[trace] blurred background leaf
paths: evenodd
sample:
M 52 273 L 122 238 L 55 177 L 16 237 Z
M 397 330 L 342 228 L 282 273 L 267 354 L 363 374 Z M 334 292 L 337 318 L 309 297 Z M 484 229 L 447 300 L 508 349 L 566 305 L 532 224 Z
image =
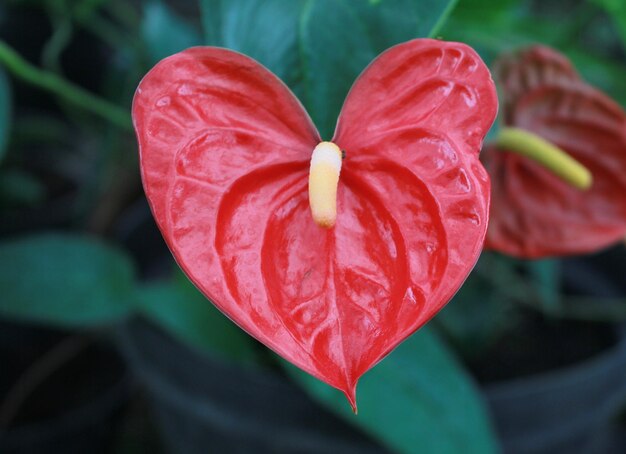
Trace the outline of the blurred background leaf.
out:
M 554 314 L 558 313 L 560 304 L 560 283 L 559 262 L 555 259 L 545 259 L 541 260 L 525 260 L 523 265 L 526 269 L 532 283 L 537 290 L 539 298 L 542 303 L 544 311 L 548 314 L 550 313 Z
M 79 327 L 109 323 L 124 317 L 132 310 L 134 277 L 133 266 L 125 254 L 95 239 L 65 234 L 44 234 L 3 241 L 0 246 L 0 314 L 6 317 L 61 326 Z
M 6 148 L 8 143 L 11 119 L 11 104 L 12 100 L 11 95 L 11 88 L 7 76 L 4 71 L 0 67 L 0 163 L 1 163 L 6 152 Z
M 614 21 L 623 42 L 626 47 L 626 3 L 622 0 L 594 0 L 594 4 L 595 3 L 604 8 Z
M 377 54 L 396 44 L 416 38 L 435 38 L 453 10 L 461 3 L 457 0 L 363 0 L 348 2 L 365 24 L 375 50 Z
M 269 69 L 297 92 L 302 70 L 299 55 L 298 35 L 306 0 L 292 0 L 288 1 L 278 0 L 200 0 L 202 19 L 206 44 L 225 47 L 245 54 L 258 61 Z
M 177 272 L 177 278 L 170 281 L 143 285 L 137 289 L 138 309 L 140 313 L 182 341 L 203 352 L 218 356 L 228 360 L 243 364 L 254 364 L 258 358 L 254 340 L 214 307 L 188 280 L 181 272 Z
M 364 18 L 356 12 L 357 7 L 362 6 L 362 2 L 349 3 L 344 1 L 336 2 L 332 0 L 319 0 L 309 3 L 302 21 L 300 43 L 301 54 L 304 70 L 304 103 L 320 133 L 323 140 L 331 140 L 336 122 L 347 93 L 358 75 L 376 55 Z M 328 34 L 328 29 L 336 31 Z
M 159 0 L 155 0 L 145 4 L 143 16 L 141 24 L 141 34 L 147 48 L 148 54 L 153 64 L 162 59 L 187 48 L 200 45 L 202 42 L 199 31 L 192 25 L 176 15 L 165 3 Z
M 46 191 L 44 185 L 34 176 L 18 168 L 10 169 L 0 170 L 0 206 L 7 207 L 32 206 L 43 201 L 45 197 Z
M 515 321 L 515 307 L 516 301 L 511 295 L 504 292 L 498 287 L 493 285 L 493 280 L 486 278 L 480 270 L 476 268 L 468 278 L 448 305 L 443 308 L 433 319 L 433 323 L 462 357 L 473 359 L 481 355 L 499 341 Z M 500 267 L 486 271 L 490 273 L 497 273 Z M 478 268 L 482 265 L 479 260 Z M 525 295 L 519 295 L 522 299 Z M 494 280 L 498 279 L 497 275 Z
M 357 388 L 359 414 L 355 417 L 340 392 L 283 361 L 289 374 L 313 397 L 349 422 L 365 430 L 389 448 L 399 453 L 413 453 L 418 452 L 443 454 L 470 453 L 485 454 L 497 451 L 491 426 L 480 396 L 472 381 L 452 354 L 429 327 L 424 327 L 401 344 L 377 365 L 363 376 Z

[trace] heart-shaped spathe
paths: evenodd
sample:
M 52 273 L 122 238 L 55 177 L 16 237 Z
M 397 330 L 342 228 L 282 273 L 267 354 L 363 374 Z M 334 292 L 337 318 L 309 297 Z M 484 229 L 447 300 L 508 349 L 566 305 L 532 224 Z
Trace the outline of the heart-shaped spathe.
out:
M 357 79 L 344 104 L 333 140 L 345 153 L 337 194 L 337 222 L 331 230 L 319 227 L 311 217 L 307 195 L 307 182 L 311 153 L 321 139 L 305 110 L 286 86 L 263 66 L 238 52 L 212 47 L 192 48 L 160 61 L 142 80 L 134 98 L 133 117 L 140 147 L 142 179 L 155 219 L 182 270 L 215 305 L 243 329 L 295 365 L 344 392 L 354 407 L 357 379 L 438 312 L 455 293 L 473 267 L 482 248 L 488 219 L 490 185 L 488 177 L 477 155 L 497 112 L 497 96 L 488 70 L 474 50 L 462 44 L 420 39 L 394 46 L 375 59 Z
M 535 46 L 501 57 L 493 71 L 503 90 L 503 117 L 505 125 L 525 129 L 554 144 L 586 167 L 593 177 L 593 184 L 588 190 L 580 190 L 565 182 L 536 162 L 493 145 L 486 146 L 482 158 L 492 178 L 493 192 L 491 214 L 486 247 L 521 258 L 540 258 L 549 256 L 579 254 L 593 252 L 622 240 L 626 235 L 626 125 L 626 113 L 611 99 L 582 80 L 566 57 L 545 46 Z

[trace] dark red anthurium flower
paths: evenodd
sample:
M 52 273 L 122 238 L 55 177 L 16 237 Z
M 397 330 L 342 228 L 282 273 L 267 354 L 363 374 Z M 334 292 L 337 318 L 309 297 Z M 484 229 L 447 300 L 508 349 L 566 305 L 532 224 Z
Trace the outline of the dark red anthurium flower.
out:
M 504 125 L 528 131 L 560 149 L 587 168 L 593 178 L 590 187 L 584 190 L 573 187 L 539 164 L 495 145 L 487 145 L 481 157 L 492 179 L 492 204 L 486 248 L 522 258 L 535 258 L 591 252 L 606 247 L 626 236 L 626 114 L 615 102 L 583 81 L 566 58 L 548 47 L 535 46 L 507 56 L 499 60 L 494 69 L 494 76 L 502 95 Z
M 477 156 L 485 135 L 495 118 L 498 101 L 490 73 L 477 54 L 464 44 L 419 39 L 392 47 L 372 62 L 357 79 L 344 104 L 332 142 L 323 142 L 303 107 L 285 85 L 258 62 L 234 51 L 211 47 L 195 47 L 162 60 L 142 80 L 134 98 L 133 117 L 140 148 L 141 169 L 145 190 L 156 220 L 179 265 L 202 292 L 235 323 L 283 357 L 318 378 L 343 391 L 355 407 L 355 389 L 358 378 L 428 320 L 448 302 L 470 272 L 482 248 L 487 225 L 490 188 L 488 177 Z

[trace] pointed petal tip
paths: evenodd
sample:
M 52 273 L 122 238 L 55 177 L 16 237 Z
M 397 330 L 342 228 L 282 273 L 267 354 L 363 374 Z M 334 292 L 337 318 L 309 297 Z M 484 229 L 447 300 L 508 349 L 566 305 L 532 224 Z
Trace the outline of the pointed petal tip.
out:
M 354 383 L 353 385 L 347 388 L 342 390 L 346 397 L 355 415 L 359 414 L 358 413 L 356 397 L 356 387 L 357 383 Z

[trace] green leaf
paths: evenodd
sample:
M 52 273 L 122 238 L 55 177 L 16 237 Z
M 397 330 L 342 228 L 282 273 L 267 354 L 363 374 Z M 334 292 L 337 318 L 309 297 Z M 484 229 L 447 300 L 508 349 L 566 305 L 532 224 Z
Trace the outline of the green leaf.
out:
M 0 207 L 9 207 L 30 206 L 35 205 L 43 201 L 46 195 L 46 188 L 44 184 L 37 179 L 34 175 L 16 168 L 14 169 L 0 170 Z
M 496 2 L 492 0 L 464 0 L 459 2 L 450 15 L 449 19 L 456 20 L 460 19 L 466 22 L 481 23 L 506 23 L 512 13 L 517 14 L 522 12 L 530 6 L 518 0 L 500 0 Z
M 398 347 L 391 354 L 363 376 L 357 390 L 359 410 L 358 416 L 353 415 L 342 393 L 284 362 L 287 372 L 313 397 L 349 422 L 363 429 L 389 448 L 400 453 L 413 453 L 418 452 L 443 454 L 496 452 L 496 442 L 486 413 L 477 390 L 466 373 L 445 346 L 429 328 L 423 328 Z
M 621 37 L 624 46 L 626 46 L 626 3 L 622 0 L 595 0 L 592 2 L 605 9 L 605 10 L 611 17 Z
M 611 60 L 584 52 L 575 48 L 565 48 L 564 51 L 571 60 L 584 79 L 596 87 L 601 89 L 624 107 L 626 104 L 626 84 L 623 83 L 626 79 L 626 64 L 615 60 Z
M 0 243 L 0 315 L 11 318 L 40 322 L 57 325 L 78 327 L 112 322 L 128 314 L 132 308 L 134 271 L 130 260 L 121 252 L 97 240 L 84 237 L 58 234 L 42 234 Z
M 458 0 L 384 0 L 377 2 L 360 0 L 348 3 L 365 22 L 375 51 L 379 53 L 391 46 L 411 39 L 427 37 L 436 38 L 441 28 L 449 16 L 456 7 Z
M 201 16 L 205 44 L 207 45 L 224 47 L 222 33 L 222 0 L 200 0 L 199 3 L 200 4 Z
M 141 33 L 150 57 L 153 63 L 173 54 L 190 47 L 202 44 L 202 40 L 198 31 L 192 26 L 179 17 L 166 5 L 160 1 L 151 1 L 145 6 L 143 19 L 141 25 Z
M 6 152 L 6 148 L 8 141 L 11 119 L 11 91 L 7 76 L 4 71 L 0 67 L 0 162 L 1 162 Z
M 433 321 L 457 352 L 464 358 L 475 359 L 483 354 L 496 343 L 500 340 L 501 336 L 505 334 L 515 319 L 511 313 L 515 303 L 509 296 L 504 294 L 480 273 L 475 270 L 469 277 L 455 296 L 437 315 Z M 497 270 L 489 270 L 490 273 L 497 273 Z
M 226 1 L 216 0 L 201 0 L 202 23 L 207 44 L 225 47 L 245 54 L 253 58 L 265 66 L 279 77 L 293 89 L 297 87 L 301 78 L 301 69 L 298 52 L 298 30 L 305 0 L 230 0 Z
M 321 134 L 323 140 L 330 140 L 341 108 L 350 88 L 360 73 L 375 57 L 376 53 L 368 35 L 368 31 L 364 22 L 345 1 L 327 0 L 310 1 L 305 11 L 301 28 L 301 54 L 304 70 L 304 104 Z
M 541 260 L 530 260 L 524 261 L 524 265 L 531 279 L 532 284 L 536 288 L 538 296 L 541 298 L 541 307 L 547 313 L 554 314 L 559 312 L 560 300 L 560 273 L 559 262 L 554 259 L 543 259 Z
M 139 288 L 137 293 L 138 307 L 139 312 L 180 340 L 192 346 L 201 351 L 220 356 L 230 360 L 242 363 L 254 363 L 256 359 L 255 341 L 220 312 L 197 290 L 191 284 L 170 282 L 147 285 Z

